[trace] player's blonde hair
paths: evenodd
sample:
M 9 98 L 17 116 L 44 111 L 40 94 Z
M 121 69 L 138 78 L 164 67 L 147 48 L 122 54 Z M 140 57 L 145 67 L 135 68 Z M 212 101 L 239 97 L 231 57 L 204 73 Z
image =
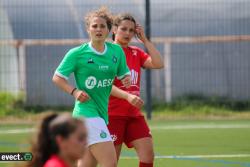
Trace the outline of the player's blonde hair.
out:
M 109 31 L 111 30 L 113 22 L 113 18 L 111 13 L 108 9 L 107 7 L 102 7 L 97 10 L 93 11 L 92 11 L 88 13 L 87 14 L 85 17 L 85 24 L 87 28 L 90 26 L 91 19 L 93 19 L 95 17 L 100 17 L 106 20 L 107 26 Z

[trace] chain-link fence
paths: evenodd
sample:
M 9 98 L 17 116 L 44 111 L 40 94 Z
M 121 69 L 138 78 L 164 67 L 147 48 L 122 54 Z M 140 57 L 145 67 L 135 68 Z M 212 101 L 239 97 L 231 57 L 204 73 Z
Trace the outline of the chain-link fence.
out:
M 196 0 L 180 1 L 170 1 L 156 0 L 151 2 L 151 22 L 152 40 L 164 56 L 165 68 L 161 70 L 153 70 L 152 75 L 152 87 L 153 99 L 160 101 L 169 101 L 174 98 L 188 94 L 201 94 L 209 96 L 222 96 L 242 100 L 250 99 L 250 38 L 248 34 L 250 34 L 250 2 L 245 0 L 238 0 L 230 1 L 224 0 L 212 1 Z M 51 80 L 55 69 L 65 54 L 67 50 L 86 41 L 88 37 L 84 25 L 83 18 L 86 13 L 103 5 L 108 6 L 113 13 L 126 12 L 132 13 L 143 26 L 145 13 L 144 8 L 144 1 L 116 1 L 112 0 L 102 1 L 93 1 L 67 0 L 63 1 L 55 0 L 51 1 L 13 0 L 2 0 L 0 4 L 0 90 L 14 93 L 25 92 L 27 105 L 50 105 L 54 106 L 71 104 L 74 100 L 54 86 Z M 142 83 L 142 96 L 145 97 L 145 78 L 143 74 Z M 74 83 L 73 78 L 69 81 Z

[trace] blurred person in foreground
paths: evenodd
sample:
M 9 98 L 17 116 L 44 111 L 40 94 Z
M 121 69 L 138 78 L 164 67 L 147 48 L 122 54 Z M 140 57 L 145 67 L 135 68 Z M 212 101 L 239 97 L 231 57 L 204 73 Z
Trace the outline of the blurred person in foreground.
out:
M 42 120 L 36 139 L 32 147 L 33 160 L 28 162 L 27 167 L 75 167 L 78 159 L 80 159 L 86 150 L 87 142 L 87 130 L 83 119 L 72 118 L 71 114 L 60 114 L 62 115 L 55 114 L 51 114 L 47 116 Z

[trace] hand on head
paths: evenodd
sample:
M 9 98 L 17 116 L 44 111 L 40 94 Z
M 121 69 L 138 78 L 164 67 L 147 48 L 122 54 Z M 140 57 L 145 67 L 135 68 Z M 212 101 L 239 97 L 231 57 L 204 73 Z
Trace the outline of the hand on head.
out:
M 140 24 L 136 24 L 136 31 L 135 29 L 136 35 L 140 41 L 144 43 L 145 42 L 147 41 L 147 37 L 146 36 L 143 28 Z

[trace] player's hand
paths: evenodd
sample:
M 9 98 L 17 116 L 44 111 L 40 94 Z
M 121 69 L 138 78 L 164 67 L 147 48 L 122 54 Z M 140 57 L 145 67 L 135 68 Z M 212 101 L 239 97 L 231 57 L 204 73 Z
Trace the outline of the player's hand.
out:
M 132 94 L 128 94 L 128 96 L 127 101 L 132 105 L 138 108 L 141 108 L 143 106 L 144 102 L 141 98 L 137 96 Z
M 73 94 L 73 95 L 75 98 L 76 99 L 81 102 L 84 102 L 90 99 L 89 95 L 85 92 L 80 90 L 76 90 Z
M 135 32 L 136 30 L 136 35 L 141 42 L 145 43 L 147 40 L 148 42 L 148 40 L 144 32 L 144 30 L 142 26 L 138 24 L 137 23 L 136 28 Z
M 131 84 L 131 77 L 132 76 L 128 75 L 124 77 L 121 81 L 123 85 L 127 88 L 129 88 Z

